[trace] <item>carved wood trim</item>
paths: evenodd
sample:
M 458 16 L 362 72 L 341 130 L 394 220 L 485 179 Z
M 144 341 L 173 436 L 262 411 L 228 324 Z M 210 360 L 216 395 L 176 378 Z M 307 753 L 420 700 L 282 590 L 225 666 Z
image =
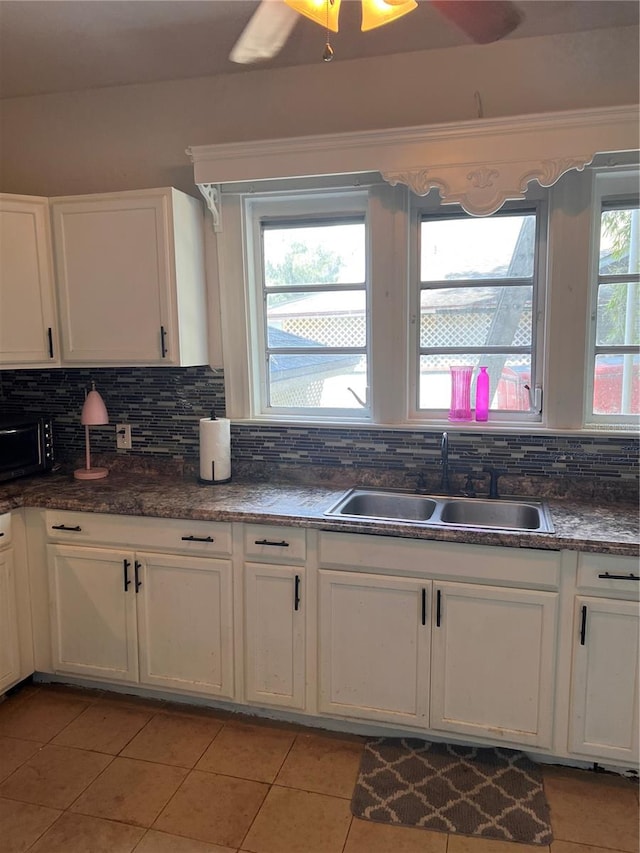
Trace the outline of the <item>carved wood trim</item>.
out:
M 549 186 L 570 169 L 582 169 L 599 153 L 639 150 L 640 146 L 640 111 L 635 105 L 495 119 L 487 119 L 407 128 L 256 141 L 244 143 L 193 147 L 186 150 L 194 165 L 195 183 L 205 185 L 305 177 L 378 172 L 391 184 L 404 184 L 420 196 L 437 186 L 444 201 L 460 203 L 469 213 L 484 215 L 494 212 L 508 199 L 521 199 L 530 182 L 536 180 L 543 186 Z

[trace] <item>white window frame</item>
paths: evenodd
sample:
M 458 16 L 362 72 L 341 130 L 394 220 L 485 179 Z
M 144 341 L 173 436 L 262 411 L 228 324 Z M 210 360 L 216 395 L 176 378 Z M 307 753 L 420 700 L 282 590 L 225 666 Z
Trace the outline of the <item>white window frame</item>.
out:
M 503 425 L 521 423 L 538 424 L 542 423 L 542 394 L 545 357 L 546 274 L 548 216 L 545 191 L 540 188 L 528 194 L 527 201 L 507 203 L 492 215 L 499 215 L 507 211 L 515 213 L 534 211 L 536 216 L 536 248 L 534 261 L 532 318 L 530 411 L 490 411 L 489 421 L 483 424 L 483 428 L 493 423 Z M 424 216 L 445 217 L 465 213 L 457 206 L 442 204 L 437 194 L 431 193 L 426 198 L 413 197 L 411 205 L 410 266 L 410 281 L 409 356 L 407 416 L 409 420 L 424 423 L 441 423 L 448 420 L 448 409 L 419 409 L 420 341 L 420 225 Z M 457 422 L 456 427 L 464 427 L 464 423 Z
M 588 329 L 585 359 L 585 382 L 583 424 L 586 429 L 608 427 L 612 430 L 638 429 L 639 423 L 638 414 L 597 414 L 593 412 L 593 398 L 595 379 L 595 356 L 600 349 L 611 349 L 607 347 L 602 348 L 597 345 L 597 303 L 599 284 L 601 218 L 604 207 L 607 203 L 619 204 L 632 203 L 637 205 L 640 194 L 640 169 L 609 169 L 604 170 L 594 169 L 592 173 L 592 218 L 590 248 L 590 279 Z M 627 281 L 640 281 L 640 274 L 630 274 L 623 277 Z
M 391 186 L 375 175 L 342 175 L 319 179 L 221 187 L 220 200 L 222 230 L 216 236 L 213 261 L 218 271 L 227 417 L 246 422 L 368 426 L 379 428 L 446 428 L 447 417 L 426 419 L 411 407 L 411 361 L 415 348 L 410 282 L 417 267 L 417 240 L 409 240 L 410 228 L 416 228 L 413 207 L 441 203 L 436 190 L 421 198 L 403 186 Z M 299 202 L 322 194 L 333 199 L 354 188 L 368 195 L 369 243 L 377 250 L 371 253 L 368 275 L 370 279 L 371 344 L 370 353 L 370 418 L 363 418 L 361 410 L 354 419 L 324 417 L 260 415 L 255 406 L 255 368 L 252 346 L 249 279 L 252 262 L 247 251 L 245 200 L 271 190 L 272 197 L 293 197 Z M 569 171 L 547 191 L 532 183 L 526 201 L 546 200 L 546 224 L 540 231 L 548 257 L 538 268 L 544 276 L 544 305 L 539 305 L 537 350 L 536 381 L 545 388 L 542 420 L 501 420 L 492 413 L 481 430 L 500 432 L 547 432 L 555 434 L 628 433 L 629 425 L 586 423 L 585 401 L 590 400 L 587 373 L 589 347 L 591 251 L 594 218 L 599 219 L 599 211 L 593 197 L 593 170 L 637 169 L 637 152 L 617 155 L 604 155 L 585 171 Z M 478 423 L 456 423 L 456 431 L 478 431 Z
M 298 219 L 301 226 L 324 219 L 329 223 L 351 217 L 362 217 L 365 225 L 365 286 L 366 301 L 365 320 L 366 327 L 367 389 L 371 388 L 371 347 L 370 282 L 371 250 L 370 246 L 368 196 L 366 191 L 347 189 L 341 191 L 288 193 L 280 195 L 266 194 L 244 196 L 247 298 L 248 319 L 251 332 L 249 336 L 250 403 L 251 417 L 270 420 L 294 419 L 306 422 L 346 421 L 371 422 L 370 393 L 363 407 L 354 399 L 354 405 L 347 408 L 311 407 L 276 407 L 269 404 L 265 293 L 263 263 L 262 222 L 266 221 L 272 224 L 280 219 L 289 223 Z

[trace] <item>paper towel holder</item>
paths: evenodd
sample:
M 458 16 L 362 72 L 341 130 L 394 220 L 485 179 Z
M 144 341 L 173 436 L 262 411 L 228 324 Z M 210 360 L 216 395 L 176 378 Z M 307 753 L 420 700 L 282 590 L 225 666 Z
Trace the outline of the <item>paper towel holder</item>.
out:
M 221 480 L 215 480 L 215 462 L 213 459 L 211 463 L 212 471 L 212 479 L 208 480 L 202 479 L 199 475 L 197 478 L 197 482 L 202 485 L 216 485 L 227 484 L 231 482 L 231 476 L 225 479 Z
M 199 476 L 197 478 L 197 482 L 202 485 L 209 485 L 207 486 L 216 485 L 227 484 L 231 482 L 231 476 L 225 479 L 215 481 L 215 460 L 212 460 L 211 464 L 212 472 L 211 480 L 205 479 Z M 210 420 L 214 421 L 217 420 L 215 409 L 212 408 Z

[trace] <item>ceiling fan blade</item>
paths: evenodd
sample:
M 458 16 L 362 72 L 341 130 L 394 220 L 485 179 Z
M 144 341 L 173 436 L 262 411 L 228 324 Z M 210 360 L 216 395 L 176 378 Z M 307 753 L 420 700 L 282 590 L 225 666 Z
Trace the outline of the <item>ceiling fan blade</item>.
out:
M 431 4 L 442 15 L 453 23 L 470 37 L 476 43 L 483 44 L 497 41 L 515 30 L 524 19 L 523 14 L 514 3 L 507 0 L 431 0 Z
M 260 5 L 251 18 L 233 48 L 229 57 L 231 61 L 242 64 L 248 64 L 269 59 L 277 55 L 285 43 L 299 17 L 297 13 L 280 0 L 261 0 Z

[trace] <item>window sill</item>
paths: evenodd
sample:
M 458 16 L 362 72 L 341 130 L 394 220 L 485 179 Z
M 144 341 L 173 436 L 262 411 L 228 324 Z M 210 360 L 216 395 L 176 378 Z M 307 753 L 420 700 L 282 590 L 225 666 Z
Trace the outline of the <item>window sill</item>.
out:
M 233 425 L 247 426 L 307 428 L 325 429 L 386 431 L 453 432 L 509 434 L 518 433 L 524 434 L 592 436 L 611 437 L 621 436 L 638 439 L 640 431 L 622 427 L 607 429 L 599 427 L 587 427 L 575 429 L 561 428 L 554 428 L 538 422 L 504 422 L 490 420 L 486 422 L 451 422 L 446 419 L 385 424 L 372 422 L 368 420 L 321 420 L 280 417 L 276 418 L 232 418 Z

